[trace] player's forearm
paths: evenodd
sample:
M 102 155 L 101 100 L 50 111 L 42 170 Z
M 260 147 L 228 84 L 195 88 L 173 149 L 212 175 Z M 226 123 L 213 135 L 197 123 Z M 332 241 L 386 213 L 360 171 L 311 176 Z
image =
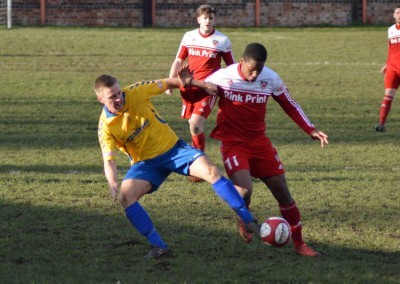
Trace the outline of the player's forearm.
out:
M 178 88 L 182 85 L 181 84 L 178 78 L 167 78 L 165 79 L 164 79 L 166 83 L 167 89 L 171 89 Z
M 310 135 L 315 129 L 315 127 L 308 118 L 303 111 L 299 105 L 297 105 L 297 107 L 289 109 L 284 109 L 284 110 L 289 117 L 305 132 Z
M 210 83 L 207 83 L 203 81 L 197 80 L 193 80 L 195 79 L 191 80 L 190 86 L 192 86 L 204 89 L 209 87 L 209 86 L 214 84 Z
M 201 81 L 199 80 L 193 80 L 195 79 L 191 80 L 190 85 L 191 86 L 197 87 L 202 89 L 208 93 L 210 95 L 217 95 L 218 93 L 218 88 L 216 84 L 208 82 Z
M 169 78 L 176 78 L 178 75 L 178 71 L 181 67 L 183 64 L 183 60 L 182 60 L 178 58 L 176 58 L 171 67 L 170 74 L 169 73 Z
M 113 188 L 116 189 L 118 188 L 117 171 L 116 161 L 114 160 L 105 160 L 104 163 L 104 170 L 105 174 L 108 184 L 109 188 Z
M 302 109 L 300 105 L 295 102 L 296 101 L 292 99 L 288 90 L 286 90 L 286 91 L 278 96 L 273 96 L 274 99 L 278 102 L 281 107 L 290 118 L 304 131 L 308 134 L 312 134 L 310 133 L 315 130 L 315 128 Z

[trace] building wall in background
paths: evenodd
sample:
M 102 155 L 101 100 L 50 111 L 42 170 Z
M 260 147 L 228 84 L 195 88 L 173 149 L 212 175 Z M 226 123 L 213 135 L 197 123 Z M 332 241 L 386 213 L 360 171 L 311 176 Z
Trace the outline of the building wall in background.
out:
M 151 19 L 151 25 L 162 27 L 196 27 L 195 13 L 196 9 L 200 4 L 207 3 L 214 5 L 217 9 L 217 25 L 225 27 L 252 27 L 256 25 L 255 0 L 205 1 L 183 0 L 155 0 L 155 11 L 149 11 L 148 0 L 113 0 L 109 1 L 101 0 L 45 0 L 45 14 L 44 25 L 63 26 L 141 27 L 148 24 L 149 15 Z M 343 26 L 362 22 L 362 0 L 260 0 L 259 27 L 298 26 L 313 26 L 320 25 Z M 41 0 L 13 0 L 13 25 L 29 26 L 34 25 L 41 25 L 43 19 L 41 15 Z M 380 0 L 367 0 L 365 24 L 388 25 L 393 23 L 392 11 L 399 2 Z

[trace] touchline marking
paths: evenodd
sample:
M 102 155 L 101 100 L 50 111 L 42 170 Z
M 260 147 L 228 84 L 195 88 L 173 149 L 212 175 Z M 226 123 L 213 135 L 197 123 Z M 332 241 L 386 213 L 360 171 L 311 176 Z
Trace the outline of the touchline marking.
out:
M 371 63 L 365 62 L 367 63 L 361 62 L 352 62 L 354 63 L 346 62 L 332 62 L 327 61 L 323 62 L 294 62 L 290 63 L 282 62 L 269 62 L 269 64 L 274 65 L 328 65 L 345 66 L 343 65 L 352 66 L 367 66 L 384 65 L 384 63 L 377 63 L 373 62 Z

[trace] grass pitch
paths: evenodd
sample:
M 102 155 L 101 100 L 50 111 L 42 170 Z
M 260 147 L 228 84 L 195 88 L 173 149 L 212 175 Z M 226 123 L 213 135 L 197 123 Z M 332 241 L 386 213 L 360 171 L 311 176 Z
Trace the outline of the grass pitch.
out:
M 149 249 L 146 240 L 131 227 L 118 204 L 112 203 L 106 186 L 96 131 L 101 107 L 96 101 L 92 88 L 93 80 L 102 73 L 110 73 L 118 77 L 122 85 L 143 80 L 167 77 L 185 29 L 16 28 L 0 30 L 0 150 L 0 283 L 337 283 L 400 283 L 400 185 L 400 172 L 398 146 L 400 127 L 399 105 L 395 99 L 387 124 L 387 133 L 376 133 L 373 128 L 378 119 L 379 108 L 383 95 L 383 76 L 378 72 L 386 59 L 387 48 L 386 27 L 358 28 L 219 29 L 231 38 L 236 61 L 248 43 L 257 41 L 266 45 L 269 53 L 267 65 L 279 73 L 304 111 L 317 126 L 329 135 L 330 145 L 322 149 L 296 126 L 273 101 L 269 102 L 267 117 L 268 132 L 286 168 L 289 186 L 301 210 L 304 227 L 304 238 L 309 244 L 325 253 L 324 257 L 316 259 L 300 257 L 292 253 L 292 244 L 279 249 L 268 247 L 257 241 L 247 245 L 242 243 L 236 231 L 235 217 L 228 207 L 219 200 L 207 184 L 189 184 L 184 177 L 173 174 L 156 193 L 142 199 L 142 203 L 153 219 L 155 226 L 174 251 L 175 257 L 167 260 L 145 262 L 140 259 Z M 153 101 L 157 109 L 182 138 L 189 142 L 188 122 L 180 119 L 180 97 L 176 91 L 174 97 L 160 96 Z M 263 184 L 255 180 L 252 210 L 259 219 L 280 215 L 276 203 Z M 206 152 L 222 168 L 217 141 L 209 139 Z M 129 164 L 121 154 L 118 160 L 121 179 Z M 215 111 L 207 123 L 208 134 L 215 120 Z

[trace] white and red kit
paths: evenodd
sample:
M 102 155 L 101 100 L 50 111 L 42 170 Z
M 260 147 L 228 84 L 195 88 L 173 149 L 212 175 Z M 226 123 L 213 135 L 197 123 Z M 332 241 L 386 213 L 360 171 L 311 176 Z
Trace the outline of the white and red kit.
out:
M 221 141 L 221 152 L 223 156 L 226 171 L 230 177 L 236 171 L 242 169 L 249 169 L 252 175 L 257 178 L 262 178 L 284 173 L 283 167 L 280 162 L 275 149 L 266 135 L 266 107 L 269 96 L 273 98 L 293 121 L 309 135 L 315 128 L 306 116 L 300 106 L 292 99 L 288 90 L 278 74 L 265 66 L 255 82 L 249 82 L 242 73 L 240 64 L 235 64 L 217 71 L 207 78 L 205 82 L 211 82 L 218 85 L 219 93 L 219 100 L 216 126 L 209 135 L 213 138 Z
M 385 78 L 385 88 L 390 88 L 397 89 L 400 83 L 400 25 L 395 24 L 388 28 L 388 55 L 386 63 L 387 66 Z
M 222 33 L 214 29 L 214 31 L 207 35 L 201 34 L 200 30 L 196 29 L 185 33 L 182 40 L 176 57 L 187 61 L 190 71 L 193 71 L 193 78 L 197 80 L 203 80 L 216 71 L 221 68 L 221 59 L 223 59 L 226 65 L 230 65 L 234 63 L 234 60 L 232 52 L 231 43 L 228 37 Z M 181 89 L 182 98 L 186 101 L 193 102 L 199 101 L 208 96 L 208 94 L 201 89 L 191 88 L 189 90 Z

